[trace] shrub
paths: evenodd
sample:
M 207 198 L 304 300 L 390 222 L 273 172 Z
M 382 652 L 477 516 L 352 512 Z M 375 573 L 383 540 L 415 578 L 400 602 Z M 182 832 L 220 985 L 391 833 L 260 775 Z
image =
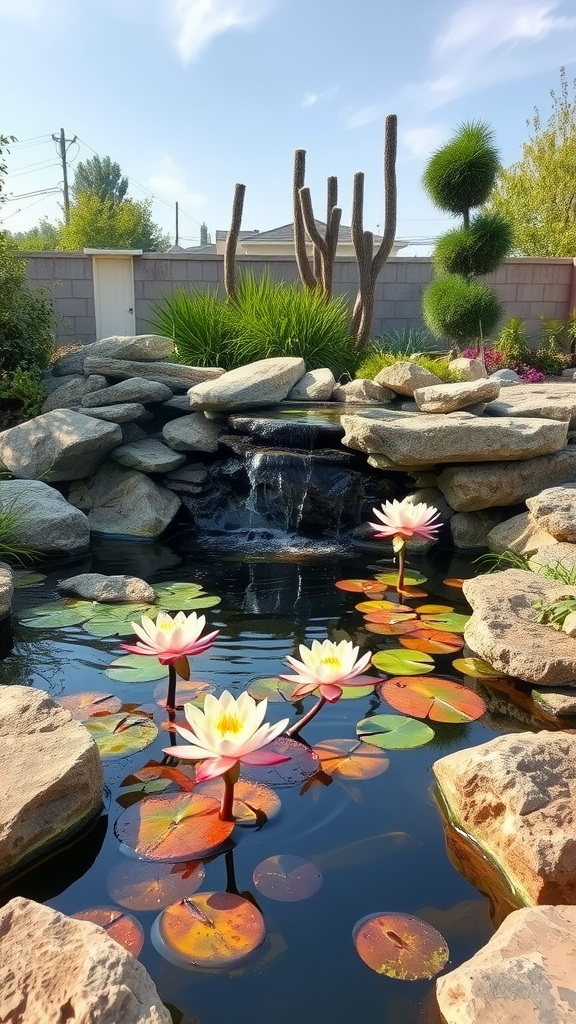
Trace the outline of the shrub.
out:
M 512 249 L 512 231 L 509 223 L 499 215 L 479 214 L 474 219 L 468 229 L 463 227 L 454 229 L 441 236 L 436 245 L 433 256 L 434 267 L 439 273 L 456 274 L 463 276 L 485 275 L 496 269 Z
M 372 345 L 379 348 L 379 350 L 395 354 L 398 358 L 408 359 L 417 354 L 437 351 L 438 343 L 427 331 L 415 328 L 405 328 L 386 332 L 379 338 L 373 340 Z
M 460 126 L 454 139 L 435 153 L 430 160 L 423 176 L 423 185 L 432 202 L 441 209 L 456 214 L 481 205 L 486 201 L 494 183 L 499 166 L 499 158 L 493 142 L 494 135 L 488 124 L 480 122 L 470 122 Z
M 569 363 L 569 358 L 556 351 L 541 346 L 535 353 L 531 355 L 529 360 L 530 364 L 545 375 L 556 376 L 560 376 Z
M 373 380 L 381 370 L 401 361 L 406 361 L 394 353 L 386 351 L 377 344 L 365 352 L 364 357 L 356 370 L 356 378 L 360 378 Z M 458 374 L 449 369 L 449 360 L 447 356 L 434 357 L 423 355 L 410 358 L 410 360 L 427 369 L 444 382 L 455 382 L 459 379 Z
M 180 288 L 153 305 L 154 318 L 151 322 L 153 327 L 160 333 L 174 340 L 177 355 L 181 363 L 192 366 L 220 366 L 227 370 L 232 368 L 230 361 L 230 343 L 232 339 L 232 327 L 227 303 L 218 292 L 202 292 L 195 289 L 190 291 Z
M 435 279 L 424 292 L 423 304 L 424 321 L 434 334 L 451 338 L 461 343 L 489 334 L 494 328 L 500 316 L 501 309 L 499 301 L 491 288 L 457 275 L 448 275 Z
M 23 507 L 18 496 L 8 501 L 0 502 L 0 559 L 12 564 L 24 564 L 35 555 L 35 549 L 21 544 L 17 539 L 17 529 L 26 515 L 26 506 Z
M 3 373 L 12 373 L 18 368 L 34 371 L 41 371 L 47 368 L 54 353 L 54 339 L 52 331 L 56 319 L 52 305 L 48 298 L 46 289 L 32 288 L 25 283 L 26 263 L 16 255 L 17 247 L 7 232 L 0 232 L 0 366 Z
M 501 353 L 494 348 L 490 347 L 485 347 L 483 351 L 483 356 L 486 369 L 489 374 L 495 372 L 503 367 L 503 362 Z M 480 357 L 480 352 L 479 348 L 470 347 L 463 350 L 461 354 L 464 358 L 475 359 Z
M 503 366 L 512 366 L 517 363 L 530 364 L 529 338 L 523 322 L 518 318 L 511 318 L 500 331 L 495 347 L 497 351 L 501 354 Z
M 47 394 L 46 390 L 41 381 L 39 372 L 18 367 L 10 374 L 4 373 L 0 374 L 0 399 L 18 402 L 18 421 L 22 422 L 38 415 Z

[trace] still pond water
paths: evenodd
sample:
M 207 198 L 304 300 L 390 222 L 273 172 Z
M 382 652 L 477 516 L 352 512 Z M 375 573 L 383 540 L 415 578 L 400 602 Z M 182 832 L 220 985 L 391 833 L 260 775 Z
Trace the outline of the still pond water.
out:
M 376 777 L 358 780 L 333 776 L 309 786 L 297 785 L 277 790 L 282 802 L 280 814 L 261 829 L 235 829 L 233 867 L 238 890 L 253 893 L 266 920 L 268 942 L 242 966 L 228 973 L 184 970 L 159 955 L 149 935 L 158 909 L 134 911 L 145 932 L 141 958 L 164 999 L 205 1024 L 310 1024 L 350 1024 L 359 1020 L 389 1024 L 432 1024 L 436 1019 L 432 996 L 434 981 L 404 982 L 375 974 L 359 959 L 352 941 L 353 926 L 366 915 L 386 911 L 413 914 L 431 923 L 443 934 L 451 950 L 447 971 L 472 955 L 493 933 L 489 901 L 453 867 L 447 855 L 441 818 L 432 793 L 432 762 L 450 751 L 479 744 L 512 729 L 537 727 L 504 696 L 495 701 L 496 712 L 467 725 L 435 725 L 435 740 L 420 749 L 389 751 L 389 769 Z M 212 650 L 194 659 L 192 677 L 240 693 L 251 679 L 286 672 L 285 655 L 298 656 L 298 645 L 316 639 L 353 639 L 363 652 L 397 645 L 396 638 L 368 633 L 355 604 L 362 598 L 334 587 L 340 578 L 369 578 L 382 569 L 377 554 L 325 548 L 310 552 L 284 551 L 281 558 L 228 556 L 224 550 L 188 550 L 161 544 L 148 545 L 96 542 L 91 559 L 50 570 L 44 583 L 16 591 L 12 624 L 1 635 L 0 683 L 19 683 L 47 689 L 54 697 L 90 690 L 114 693 L 126 703 L 147 705 L 160 726 L 164 712 L 153 704 L 156 683 L 114 683 L 103 672 L 121 653 L 118 638 L 90 638 L 80 625 L 58 630 L 32 629 L 18 623 L 30 606 L 56 598 L 55 580 L 81 571 L 141 575 L 153 583 L 177 580 L 200 583 L 207 592 L 221 597 L 221 604 L 205 612 L 209 627 L 222 630 Z M 153 758 L 160 760 L 169 735 L 161 730 L 155 744 L 130 757 L 105 761 L 107 813 L 87 836 L 0 891 L 2 902 L 19 893 L 71 914 L 96 906 L 112 906 L 119 879 L 129 881 L 139 864 L 122 853 L 112 827 L 121 810 L 117 802 L 122 781 Z M 310 859 L 322 872 L 323 884 L 311 898 L 290 903 L 272 899 L 256 891 L 252 873 L 261 861 L 277 854 Z M 329 739 L 355 739 L 355 723 L 373 713 L 394 713 L 376 694 L 327 706 L 302 732 L 310 746 Z M 413 562 L 428 578 L 423 586 L 435 600 L 466 612 L 460 591 L 443 585 L 444 577 L 471 576 L 478 568 L 442 552 Z M 218 856 L 206 864 L 202 890 L 223 890 L 230 879 L 231 857 Z M 454 655 L 436 658 L 435 674 L 466 682 L 451 666 Z M 270 722 L 299 713 L 290 703 L 270 703 L 267 717 Z

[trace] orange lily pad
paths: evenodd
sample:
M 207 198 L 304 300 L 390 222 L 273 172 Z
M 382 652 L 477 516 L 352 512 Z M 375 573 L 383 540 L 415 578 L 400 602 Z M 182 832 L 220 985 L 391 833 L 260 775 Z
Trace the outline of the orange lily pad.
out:
M 223 892 L 197 893 L 192 899 L 186 898 L 167 907 L 161 914 L 157 922 L 158 935 L 167 958 L 176 963 L 214 969 L 229 969 L 241 963 L 263 943 L 266 934 L 263 916 L 251 901 L 233 893 Z
M 253 877 L 254 884 L 258 892 L 271 899 L 286 902 L 295 902 L 310 898 L 320 889 L 323 879 L 321 871 L 315 864 L 298 856 L 288 855 L 276 855 L 266 859 L 258 864 L 254 870 Z
M 382 593 L 387 589 L 385 585 L 374 580 L 354 579 L 349 579 L 336 582 L 335 587 L 343 591 L 355 593 Z
M 449 950 L 443 937 L 429 924 L 411 915 L 399 914 L 372 914 L 357 923 L 353 931 L 353 940 L 358 955 L 373 971 L 401 980 L 432 979 L 443 969 L 449 959 Z
M 242 765 L 242 773 L 243 779 L 248 779 L 275 788 L 285 788 L 293 786 L 300 786 L 320 769 L 319 759 L 315 752 L 303 743 L 286 736 L 280 736 L 267 746 L 267 750 L 284 755 L 290 760 L 267 766 L 258 766 Z
M 141 951 L 144 941 L 144 931 L 138 920 L 134 917 L 125 913 L 117 908 L 107 907 L 95 907 L 71 915 L 73 919 L 88 921 L 101 927 L 122 947 L 137 958 Z
M 464 644 L 458 637 L 454 643 L 432 639 L 421 636 L 416 631 L 407 637 L 401 637 L 399 643 L 407 649 L 414 650 L 430 654 L 451 654 L 460 650 Z
M 234 827 L 234 822 L 222 821 L 219 817 L 219 801 L 193 792 L 168 795 L 151 796 L 128 808 L 118 819 L 115 825 L 115 833 L 118 840 L 136 853 L 140 859 L 155 861 L 187 861 L 201 859 L 220 847 L 229 837 Z
M 84 722 L 94 717 L 98 717 L 118 712 L 122 706 L 122 700 L 115 695 L 92 691 L 67 695 L 57 699 L 58 704 L 68 710 L 77 721 Z
M 379 686 L 379 691 L 383 699 L 396 710 L 417 718 L 428 718 L 434 721 L 452 723 L 470 722 L 481 717 L 486 712 L 486 705 L 482 698 L 466 686 L 435 676 L 414 676 L 409 678 L 397 677 L 387 680 Z
M 207 694 L 215 692 L 216 687 L 210 683 L 198 681 L 190 681 L 178 680 L 176 688 L 176 709 L 180 710 L 184 708 L 185 703 L 189 702 L 194 703 L 199 702 L 202 709 L 204 704 L 204 699 Z M 154 688 L 154 696 L 159 707 L 165 707 L 167 694 L 168 685 L 167 681 L 161 683 Z
M 381 635 L 393 636 L 405 634 L 411 634 L 420 628 L 421 624 L 415 617 L 405 616 L 399 616 L 398 618 L 404 621 L 396 621 L 385 623 L 369 621 L 366 615 L 364 627 L 367 631 Z
M 195 861 L 173 864 L 129 860 L 123 858 L 112 869 L 108 877 L 108 891 L 113 900 L 122 906 L 135 911 L 160 910 L 181 898 L 191 895 L 199 889 L 205 878 L 204 866 L 201 861 Z
M 277 794 L 270 788 L 257 782 L 244 779 L 239 779 L 234 788 L 234 796 L 233 813 L 236 824 L 247 826 L 260 826 L 277 815 L 281 807 L 281 801 Z M 224 792 L 224 785 L 221 777 L 197 785 L 195 792 L 213 798 L 220 802 Z
M 462 578 L 447 578 L 442 581 L 444 585 L 458 589 L 462 589 L 464 582 L 467 582 Z
M 323 771 L 328 774 L 358 781 L 379 776 L 386 771 L 389 766 L 389 760 L 385 753 L 369 746 L 356 739 L 336 739 L 324 741 L 314 747 L 314 752 L 318 755 Z

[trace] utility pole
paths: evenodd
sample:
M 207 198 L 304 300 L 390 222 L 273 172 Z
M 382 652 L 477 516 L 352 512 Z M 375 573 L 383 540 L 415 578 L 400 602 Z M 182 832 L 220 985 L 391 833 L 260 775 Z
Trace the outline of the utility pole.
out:
M 175 203 L 175 245 L 178 246 L 179 242 L 179 204 L 177 200 Z
M 72 139 L 66 140 L 65 131 L 61 127 L 59 135 L 53 134 L 52 138 L 55 142 L 57 146 L 58 152 L 62 162 L 63 174 L 63 191 L 64 203 L 65 223 L 69 224 L 69 193 L 67 169 L 67 145 L 72 145 L 77 139 L 77 135 Z

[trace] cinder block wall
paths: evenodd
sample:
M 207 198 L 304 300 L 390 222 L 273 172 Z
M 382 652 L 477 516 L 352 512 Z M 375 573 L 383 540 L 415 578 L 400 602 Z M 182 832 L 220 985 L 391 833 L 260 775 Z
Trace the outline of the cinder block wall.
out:
M 503 303 L 505 319 L 514 316 L 526 322 L 529 333 L 535 339 L 541 330 L 540 316 L 565 320 L 575 303 L 575 261 L 571 259 L 546 259 L 516 258 L 508 260 L 486 280 L 494 285 Z M 33 284 L 49 286 L 60 321 L 58 325 L 58 343 L 63 345 L 79 341 L 84 344 L 96 340 L 91 257 L 80 253 L 39 253 L 26 255 L 28 279 Z M 148 254 L 134 258 L 136 332 L 145 333 L 151 330 L 152 304 L 177 287 L 193 287 L 201 290 L 223 288 L 223 256 L 178 254 Z M 422 329 L 421 304 L 422 291 L 433 277 L 432 263 L 428 258 L 395 257 L 387 262 L 377 283 L 372 334 L 378 336 L 389 330 L 414 327 Z M 282 257 L 238 257 L 238 270 L 252 270 L 257 276 L 267 270 L 274 280 L 293 282 L 299 280 L 295 261 Z M 354 259 L 338 258 L 335 264 L 333 289 L 335 294 L 344 294 L 353 303 L 358 285 L 357 265 Z

